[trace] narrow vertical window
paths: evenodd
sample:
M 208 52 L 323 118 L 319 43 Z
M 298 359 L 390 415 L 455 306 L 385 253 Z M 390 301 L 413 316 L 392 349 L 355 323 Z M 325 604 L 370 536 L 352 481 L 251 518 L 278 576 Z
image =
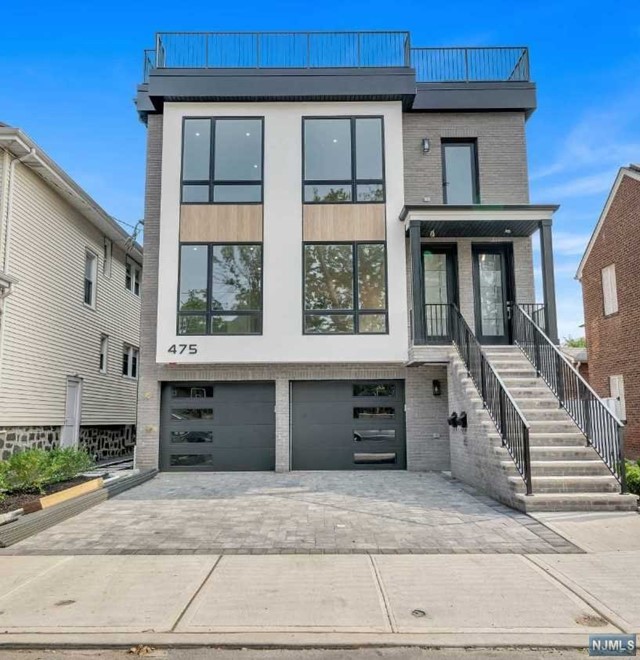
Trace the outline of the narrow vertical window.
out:
M 125 275 L 125 288 L 138 296 L 140 295 L 141 266 L 127 257 Z
M 91 307 L 95 307 L 96 297 L 97 256 L 92 252 L 88 250 L 85 253 L 84 287 L 84 303 Z
M 475 140 L 470 141 L 454 140 L 442 140 L 443 159 L 443 198 L 445 204 L 466 205 L 479 203 L 479 194 L 477 158 L 477 149 Z
M 99 371 L 104 374 L 108 373 L 108 346 L 109 338 L 105 335 L 101 335 L 100 342 L 99 367 Z
M 138 370 L 139 352 L 138 348 L 132 346 L 124 343 L 123 348 L 122 375 L 134 379 L 138 378 Z
M 105 277 L 110 278 L 112 270 L 112 242 L 109 238 L 105 237 L 104 239 L 103 258 L 103 273 Z
M 618 312 L 618 302 L 615 263 L 603 268 L 601 272 L 603 296 L 604 310 L 605 316 Z

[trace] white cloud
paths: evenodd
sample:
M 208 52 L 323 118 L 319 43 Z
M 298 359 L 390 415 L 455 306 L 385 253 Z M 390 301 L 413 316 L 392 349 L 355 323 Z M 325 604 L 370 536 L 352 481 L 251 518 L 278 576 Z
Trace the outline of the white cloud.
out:
M 576 197 L 582 198 L 586 196 L 597 195 L 608 192 L 613 184 L 615 177 L 615 171 L 611 170 L 578 177 L 566 180 L 562 183 L 558 183 L 543 189 L 534 196 L 538 199 L 555 200 Z

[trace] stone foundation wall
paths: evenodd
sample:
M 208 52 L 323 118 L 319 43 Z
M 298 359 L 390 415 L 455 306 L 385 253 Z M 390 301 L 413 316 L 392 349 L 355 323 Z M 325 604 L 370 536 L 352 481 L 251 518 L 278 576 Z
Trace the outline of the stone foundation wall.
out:
M 136 425 L 105 425 L 103 426 L 84 426 L 80 428 L 79 447 L 86 449 L 91 456 L 97 461 L 132 454 L 136 439 Z
M 59 446 L 60 434 L 60 427 L 56 426 L 40 426 L 38 427 L 6 427 L 0 428 L 0 460 L 6 460 L 14 453 L 25 449 L 36 448 L 49 450 Z

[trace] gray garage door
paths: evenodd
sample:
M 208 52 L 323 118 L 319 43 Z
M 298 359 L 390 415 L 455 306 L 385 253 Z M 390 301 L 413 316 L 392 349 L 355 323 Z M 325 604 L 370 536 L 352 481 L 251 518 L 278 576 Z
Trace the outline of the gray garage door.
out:
M 292 389 L 292 469 L 309 470 L 400 469 L 406 468 L 405 439 L 404 391 L 403 381 L 316 381 L 312 382 L 294 382 Z
M 273 470 L 275 466 L 275 387 L 273 383 L 206 383 L 170 383 L 163 387 L 162 406 L 160 464 L 162 470 L 195 470 L 204 471 Z

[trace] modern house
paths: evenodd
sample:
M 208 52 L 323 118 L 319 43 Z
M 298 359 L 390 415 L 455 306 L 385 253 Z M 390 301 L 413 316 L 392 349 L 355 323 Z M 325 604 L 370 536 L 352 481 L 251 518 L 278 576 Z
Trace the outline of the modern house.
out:
M 537 104 L 527 48 L 413 48 L 408 32 L 342 33 L 161 33 L 145 56 L 144 80 L 138 88 L 137 110 L 148 131 L 139 419 L 138 466 L 173 470 L 447 470 L 517 508 L 630 507 L 636 499 L 620 494 L 618 427 L 603 418 L 603 437 L 578 426 L 543 379 L 552 363 L 560 369 L 557 340 L 551 224 L 555 206 L 529 204 L 525 127 Z M 535 303 L 532 245 L 532 234 L 540 237 L 544 302 Z
M 640 321 L 640 261 L 638 257 L 640 246 L 638 231 L 640 224 L 640 165 L 632 165 L 620 169 L 581 261 L 576 277 L 582 284 L 587 346 L 589 351 L 589 381 L 599 395 L 616 399 L 618 416 L 626 421 L 625 440 L 625 454 L 630 458 L 640 458 L 640 351 L 637 338 Z
M 0 129 L 0 457 L 4 459 L 16 451 L 31 447 L 84 446 L 97 460 L 132 453 L 135 441 L 137 379 L 140 326 L 140 288 L 142 269 L 142 248 L 130 239 L 126 231 L 21 130 L 1 124 Z

